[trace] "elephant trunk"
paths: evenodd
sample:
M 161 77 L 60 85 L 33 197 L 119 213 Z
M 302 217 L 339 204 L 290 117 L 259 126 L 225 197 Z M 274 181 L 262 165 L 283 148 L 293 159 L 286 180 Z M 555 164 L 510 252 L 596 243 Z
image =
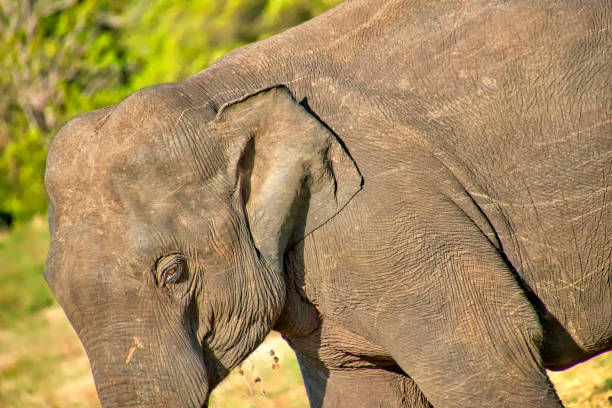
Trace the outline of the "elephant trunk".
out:
M 206 368 L 200 348 L 193 344 L 185 333 L 178 331 L 169 336 L 146 324 L 147 330 L 113 330 L 103 336 L 94 338 L 83 337 L 85 348 L 89 357 L 99 399 L 104 408 L 135 407 L 206 407 L 209 390 Z

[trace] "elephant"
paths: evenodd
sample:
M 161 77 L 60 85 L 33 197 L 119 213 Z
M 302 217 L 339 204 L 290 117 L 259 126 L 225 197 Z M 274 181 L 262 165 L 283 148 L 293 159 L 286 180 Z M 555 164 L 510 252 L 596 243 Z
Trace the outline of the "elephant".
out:
M 206 69 L 184 80 L 140 89 L 117 104 L 77 116 L 64 125 L 50 145 L 45 176 L 48 194 L 51 241 L 45 272 L 46 280 L 86 349 L 102 407 L 207 407 L 210 392 L 274 330 L 280 333 L 296 353 L 311 407 L 562 407 L 545 369 L 561 370 L 612 349 L 612 65 L 612 3 L 608 0 L 567 1 L 446 1 L 350 0 L 295 28 L 228 53 Z

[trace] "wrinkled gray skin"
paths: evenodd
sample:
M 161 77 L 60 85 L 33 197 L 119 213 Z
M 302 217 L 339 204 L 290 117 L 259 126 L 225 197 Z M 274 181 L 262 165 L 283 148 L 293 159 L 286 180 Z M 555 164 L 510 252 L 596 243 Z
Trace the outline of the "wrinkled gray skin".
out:
M 566 368 L 612 348 L 611 267 L 612 235 L 612 12 L 611 1 L 456 1 L 371 2 L 357 0 L 348 2 L 302 26 L 231 53 L 206 70 L 184 81 L 142 89 L 115 106 L 81 115 L 67 124 L 52 142 L 45 177 L 51 201 L 52 242 L 46 270 L 47 280 L 85 346 L 103 407 L 205 407 L 209 392 L 274 329 L 281 331 L 297 354 L 312 407 L 557 407 L 561 405 L 544 369 Z

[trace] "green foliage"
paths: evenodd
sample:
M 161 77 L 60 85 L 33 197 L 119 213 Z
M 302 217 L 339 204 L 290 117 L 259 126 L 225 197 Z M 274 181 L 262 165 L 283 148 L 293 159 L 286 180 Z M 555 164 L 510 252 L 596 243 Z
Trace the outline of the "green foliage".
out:
M 8 212 L 18 219 L 26 220 L 46 207 L 46 197 L 43 187 L 44 158 L 50 137 L 69 119 L 79 113 L 116 103 L 135 90 L 157 83 L 178 80 L 200 71 L 231 49 L 262 39 L 307 20 L 337 4 L 340 0 L 181 0 L 125 0 L 0 0 L 0 85 L 3 97 L 0 101 L 0 212 Z
M 0 233 L 0 279 L 3 283 L 0 287 L 0 328 L 11 326 L 33 313 L 53 303 L 53 298 L 43 278 L 43 267 L 48 247 L 48 234 L 46 220 L 41 216 L 37 216 L 32 222 L 18 225 L 11 233 Z
M 44 189 L 42 176 L 46 154 L 46 136 L 40 129 L 24 126 L 20 127 L 14 126 L 13 130 L 19 136 L 10 141 L 0 153 L 0 210 L 12 214 L 17 220 L 27 218 L 33 214 L 44 212 L 46 208 L 46 201 L 41 193 Z
M 16 1 L 0 0 L 0 22 L 4 23 L 0 34 L 0 90 L 3 94 L 0 104 L 0 211 L 9 213 L 19 220 L 29 219 L 33 214 L 43 212 L 46 207 L 46 198 L 43 186 L 43 173 L 46 151 L 50 135 L 56 132 L 59 126 L 76 113 L 93 108 L 97 101 L 90 96 L 101 87 L 117 88 L 122 86 L 119 73 L 122 69 L 121 53 L 117 43 L 102 18 L 102 10 L 112 9 L 113 1 L 30 0 Z M 108 103 L 116 99 L 108 98 L 101 103 Z

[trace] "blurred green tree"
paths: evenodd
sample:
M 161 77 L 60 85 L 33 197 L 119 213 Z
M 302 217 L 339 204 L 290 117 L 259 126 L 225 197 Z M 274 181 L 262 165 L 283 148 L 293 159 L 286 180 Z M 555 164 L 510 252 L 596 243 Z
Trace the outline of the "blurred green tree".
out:
M 105 17 L 109 10 L 117 9 L 120 2 L 108 0 L 99 1 L 55 0 L 0 0 L 0 90 L 3 96 L 0 100 L 0 211 L 11 214 L 17 219 L 27 219 L 35 213 L 46 211 L 46 201 L 42 177 L 49 135 L 70 116 L 76 112 L 93 108 L 95 104 L 82 97 L 104 87 L 113 89 L 121 86 L 122 54 L 117 42 L 112 33 L 113 27 Z M 111 102 L 111 97 L 104 102 Z

